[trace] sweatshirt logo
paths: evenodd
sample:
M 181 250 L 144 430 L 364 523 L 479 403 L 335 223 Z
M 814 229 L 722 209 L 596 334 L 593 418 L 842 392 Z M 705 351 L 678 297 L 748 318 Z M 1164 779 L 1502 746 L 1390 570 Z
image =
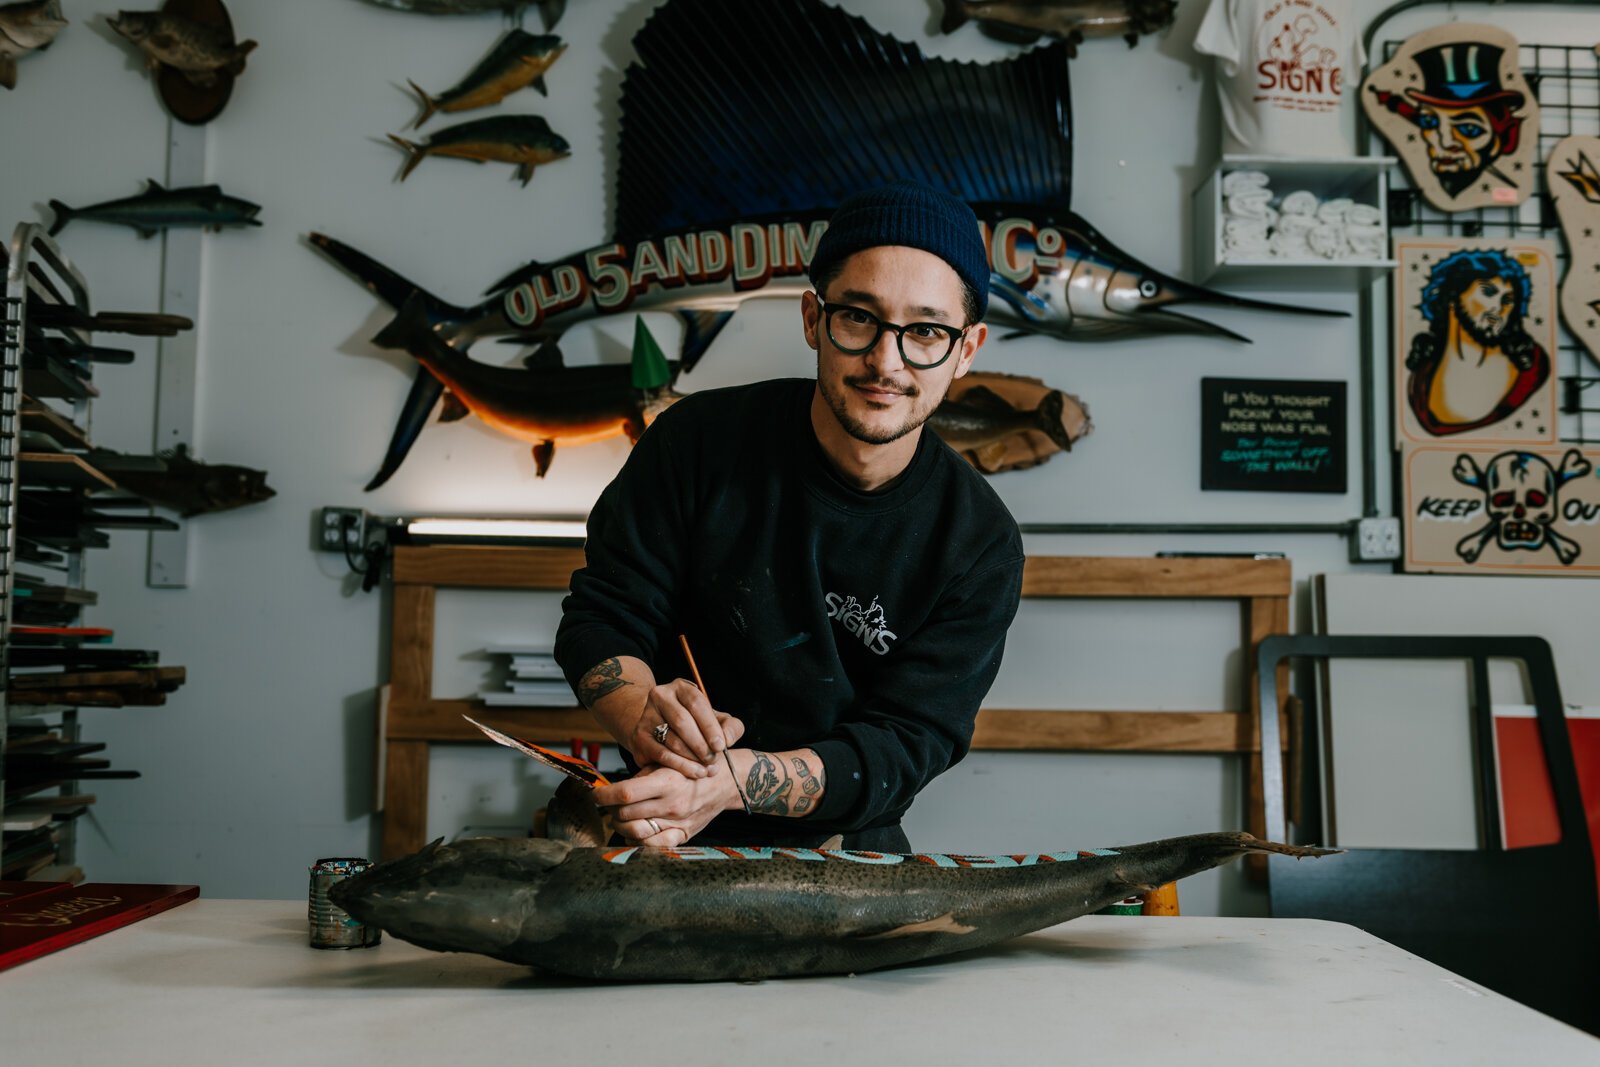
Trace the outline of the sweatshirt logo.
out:
M 890 643 L 897 638 L 897 634 L 889 629 L 884 611 L 875 595 L 870 605 L 863 607 L 853 596 L 843 597 L 830 591 L 825 596 L 829 617 L 837 621 L 847 632 L 856 637 L 870 650 L 880 656 L 888 653 Z

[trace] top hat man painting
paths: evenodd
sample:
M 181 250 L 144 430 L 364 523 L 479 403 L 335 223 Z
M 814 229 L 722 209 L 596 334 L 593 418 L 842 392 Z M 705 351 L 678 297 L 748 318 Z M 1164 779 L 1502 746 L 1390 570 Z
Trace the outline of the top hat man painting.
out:
M 1420 139 L 1426 151 L 1427 173 L 1421 173 L 1414 156 L 1409 160 L 1415 181 L 1426 193 L 1430 175 L 1442 194 L 1428 199 L 1452 210 L 1494 203 L 1518 203 L 1532 188 L 1532 172 L 1516 157 L 1520 147 L 1532 145 L 1536 110 L 1526 93 L 1510 85 L 1501 65 L 1507 54 L 1515 55 L 1514 40 L 1504 45 L 1481 40 L 1455 40 L 1418 49 L 1406 60 L 1402 52 L 1383 71 L 1402 63 L 1403 76 L 1380 79 L 1377 71 L 1368 83 L 1372 119 L 1401 150 Z M 1382 89 L 1384 82 L 1405 84 L 1396 91 Z

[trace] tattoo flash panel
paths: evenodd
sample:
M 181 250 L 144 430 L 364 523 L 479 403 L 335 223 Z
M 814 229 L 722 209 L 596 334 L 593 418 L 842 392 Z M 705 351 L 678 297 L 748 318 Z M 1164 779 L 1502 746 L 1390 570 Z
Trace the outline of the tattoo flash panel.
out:
M 1455 446 L 1407 446 L 1403 453 L 1405 513 L 1405 570 L 1420 572 L 1600 576 L 1600 449 L 1569 446 L 1506 448 L 1483 445 Z
M 1547 240 L 1499 240 L 1483 238 L 1434 238 L 1396 241 L 1394 384 L 1397 440 L 1403 443 L 1482 442 L 1554 446 L 1557 434 L 1557 378 L 1552 369 L 1552 353 L 1556 351 L 1556 244 Z

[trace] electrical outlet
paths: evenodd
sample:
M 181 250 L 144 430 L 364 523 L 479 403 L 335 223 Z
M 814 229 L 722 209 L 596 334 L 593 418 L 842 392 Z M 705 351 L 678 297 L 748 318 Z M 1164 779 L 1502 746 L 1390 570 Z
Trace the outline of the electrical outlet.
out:
M 315 550 L 342 553 L 348 552 L 353 556 L 360 556 L 365 544 L 367 514 L 363 509 L 353 508 L 323 507 L 318 512 L 314 534 L 314 546 Z
M 1393 517 L 1360 519 L 1355 523 L 1350 540 L 1350 558 L 1352 562 L 1377 562 L 1398 560 L 1401 554 L 1401 535 L 1399 519 Z

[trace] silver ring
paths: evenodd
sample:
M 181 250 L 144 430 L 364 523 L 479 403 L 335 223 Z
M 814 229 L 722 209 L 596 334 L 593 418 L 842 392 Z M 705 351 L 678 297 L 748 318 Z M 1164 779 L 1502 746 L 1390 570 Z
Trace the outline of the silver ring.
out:
M 659 836 L 663 831 L 663 830 L 659 823 L 653 818 L 646 818 L 653 831 L 652 836 Z
M 652 728 L 652 736 L 656 743 L 664 745 L 671 731 L 671 727 L 665 721 Z

